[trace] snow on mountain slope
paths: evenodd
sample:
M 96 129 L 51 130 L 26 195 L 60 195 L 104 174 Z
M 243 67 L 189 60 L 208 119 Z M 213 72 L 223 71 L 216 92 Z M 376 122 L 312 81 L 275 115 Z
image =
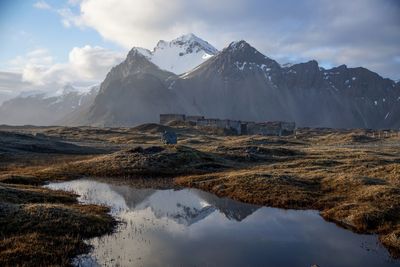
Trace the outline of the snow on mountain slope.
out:
M 83 96 L 89 94 L 95 90 L 95 91 L 99 89 L 99 85 L 94 85 L 87 87 L 76 87 L 69 84 L 67 84 L 62 87 L 58 89 L 53 91 L 33 90 L 28 91 L 24 91 L 17 95 L 15 98 L 20 98 L 39 97 L 44 99 L 53 98 L 62 98 L 69 94 L 75 94 L 81 96 Z
M 70 113 L 78 110 L 85 106 L 91 105 L 99 89 L 99 85 L 86 88 L 76 88 L 70 85 L 67 85 L 53 92 L 34 91 L 21 93 L 20 95 L 4 102 L 0 107 L 0 123 L 18 125 L 28 124 L 39 125 L 50 125 L 55 123 Z
M 207 42 L 192 34 L 185 34 L 169 42 L 162 40 L 161 39 L 152 51 L 142 48 L 135 48 L 141 53 L 149 59 L 149 60 L 160 68 L 176 74 L 182 74 L 192 69 L 218 53 L 218 50 Z
M 176 75 L 166 70 L 161 69 L 138 49 L 133 49 L 129 52 L 125 61 L 112 69 L 101 85 L 101 91 L 86 114 L 77 114 L 77 121 L 72 121 L 72 125 L 121 126 L 131 126 L 151 122 L 157 122 L 161 113 L 200 114 L 207 117 L 251 121 L 268 121 L 273 120 L 294 121 L 301 127 L 370 128 L 378 129 L 398 128 L 398 115 L 400 108 L 400 85 L 364 68 L 348 68 L 344 65 L 330 69 L 322 69 L 315 60 L 282 68 L 277 62 L 261 53 L 243 40 L 231 44 L 203 63 L 182 75 Z M 158 47 L 171 47 L 163 44 Z
M 141 210 L 149 208 L 157 218 L 169 218 L 179 224 L 187 225 L 191 225 L 205 218 L 216 210 L 211 205 L 195 194 L 188 190 L 158 190 L 134 208 Z

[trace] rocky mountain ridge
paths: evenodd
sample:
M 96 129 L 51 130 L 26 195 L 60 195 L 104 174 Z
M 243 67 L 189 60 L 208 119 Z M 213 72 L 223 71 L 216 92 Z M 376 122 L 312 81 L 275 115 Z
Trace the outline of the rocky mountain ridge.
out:
M 400 129 L 400 83 L 383 77 L 365 68 L 350 68 L 344 65 L 325 70 L 314 60 L 303 63 L 282 65 L 261 53 L 244 40 L 233 42 L 220 51 L 194 35 L 190 34 L 175 39 L 170 42 L 160 41 L 152 51 L 135 47 L 129 52 L 125 61 L 112 68 L 101 85 L 99 91 L 94 100 L 56 120 L 57 124 L 71 125 L 120 126 L 132 126 L 144 123 L 158 122 L 160 113 L 180 113 L 225 119 L 252 121 L 272 121 L 276 120 L 293 121 L 300 127 L 365 128 L 381 129 L 385 128 Z M 178 72 L 176 66 L 182 66 L 181 62 L 190 62 Z M 189 60 L 193 55 L 198 61 Z M 4 110 L 4 103 L 0 110 Z
M 30 92 L 25 92 L 16 97 L 4 102 L 0 107 L 0 124 L 21 125 L 52 125 L 57 124 L 57 121 L 62 120 L 71 113 L 77 112 L 83 108 L 92 104 L 96 96 L 100 86 L 92 86 L 83 90 L 79 90 L 70 85 L 66 85 L 52 94 L 45 93 L 40 91 Z
M 132 49 L 126 60 L 111 71 L 101 86 L 101 90 L 89 112 L 83 115 L 78 124 L 88 124 L 114 126 L 129 126 L 147 122 L 157 122 L 160 113 L 174 113 L 199 114 L 209 117 L 254 121 L 282 120 L 295 122 L 300 126 L 346 128 L 400 128 L 400 123 L 397 115 L 400 107 L 400 85 L 364 68 L 349 68 L 344 65 L 330 69 L 324 69 L 314 60 L 305 63 L 295 64 L 283 67 L 274 60 L 261 53 L 244 40 L 232 43 L 220 52 L 190 71 L 180 75 L 163 70 L 153 63 L 137 49 Z

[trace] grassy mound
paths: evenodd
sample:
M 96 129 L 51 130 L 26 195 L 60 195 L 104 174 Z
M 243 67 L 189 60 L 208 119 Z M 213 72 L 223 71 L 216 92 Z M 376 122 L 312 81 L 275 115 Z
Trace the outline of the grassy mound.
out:
M 90 248 L 83 242 L 83 238 L 90 238 L 110 232 L 114 228 L 116 221 L 108 214 L 108 208 L 92 205 L 78 205 L 76 199 L 76 195 L 58 191 L 54 191 L 37 187 L 17 185 L 0 184 L 0 266 L 71 266 L 71 258 L 79 254 L 88 252 Z
M 232 167 L 232 163 L 211 153 L 203 152 L 189 147 L 178 145 L 173 146 L 154 146 L 146 148 L 138 147 L 121 151 L 87 160 L 70 163 L 46 169 L 37 173 L 42 177 L 66 178 L 67 179 L 85 176 L 108 177 L 165 177 L 189 174 L 204 173 L 215 171 Z
M 139 132 L 160 133 L 166 131 L 171 131 L 174 129 L 170 127 L 154 123 L 147 123 L 135 127 L 133 128 L 132 129 Z
M 280 161 L 249 165 L 240 170 L 229 170 L 213 173 L 184 176 L 178 178 L 174 181 L 181 186 L 194 187 L 215 193 L 220 196 L 230 197 L 240 201 L 283 208 L 310 209 L 320 210 L 323 217 L 353 231 L 364 233 L 375 233 L 380 235 L 380 240 L 389 249 L 393 256 L 399 256 L 400 246 L 399 234 L 400 224 L 400 160 L 397 149 L 388 146 L 384 152 L 366 149 L 309 146 L 301 149 L 302 153 L 295 153 L 279 148 Z M 269 150 L 261 149 L 259 153 L 271 153 L 276 150 L 272 146 Z M 234 149 L 233 155 L 240 156 L 243 151 Z

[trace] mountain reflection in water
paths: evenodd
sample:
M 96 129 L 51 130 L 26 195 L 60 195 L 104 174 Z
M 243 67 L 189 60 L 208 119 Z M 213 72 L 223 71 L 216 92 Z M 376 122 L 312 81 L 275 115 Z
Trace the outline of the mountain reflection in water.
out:
M 66 182 L 48 184 L 49 188 L 72 191 L 80 195 L 79 200 L 84 203 L 100 204 L 110 206 L 112 214 L 122 222 L 115 233 L 87 241 L 94 248 L 90 254 L 78 257 L 75 262 L 78 266 L 310 266 L 315 263 L 324 266 L 394 266 L 399 263 L 390 259 L 386 250 L 379 245 L 375 235 L 359 235 L 338 227 L 334 224 L 324 221 L 316 211 L 301 211 L 277 209 L 247 204 L 216 196 L 196 189 L 173 190 L 139 189 L 124 185 L 116 185 L 85 179 Z

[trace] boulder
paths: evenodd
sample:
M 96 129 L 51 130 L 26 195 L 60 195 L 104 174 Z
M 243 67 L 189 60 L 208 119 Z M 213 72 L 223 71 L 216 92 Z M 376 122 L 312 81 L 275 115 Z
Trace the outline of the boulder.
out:
M 168 131 L 164 131 L 166 132 L 162 133 L 161 140 L 164 144 L 177 144 L 177 136 L 175 132 Z

